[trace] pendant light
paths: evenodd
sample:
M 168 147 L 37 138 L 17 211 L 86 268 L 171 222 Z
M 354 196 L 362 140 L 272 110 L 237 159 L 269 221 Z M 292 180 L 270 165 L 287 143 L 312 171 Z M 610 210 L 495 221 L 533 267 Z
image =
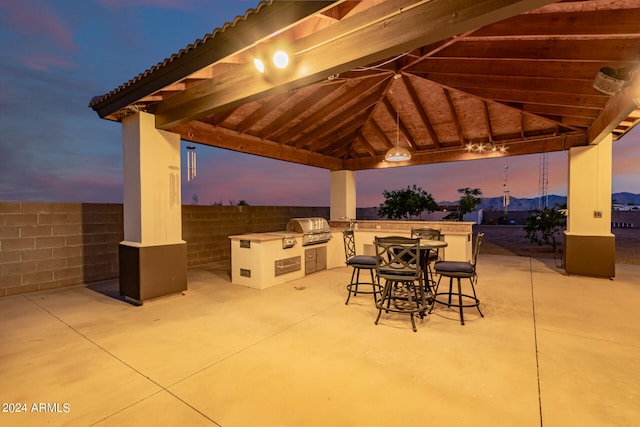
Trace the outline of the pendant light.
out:
M 385 156 L 385 161 L 397 162 L 409 160 L 411 156 L 410 152 L 406 148 L 399 146 L 399 113 L 397 113 L 397 117 L 396 142 L 395 146 L 388 150 Z

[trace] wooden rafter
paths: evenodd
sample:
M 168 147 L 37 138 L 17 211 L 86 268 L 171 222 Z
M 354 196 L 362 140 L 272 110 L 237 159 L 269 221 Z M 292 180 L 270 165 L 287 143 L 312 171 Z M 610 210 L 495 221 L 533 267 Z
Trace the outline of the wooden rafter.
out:
M 465 140 L 460 121 L 459 117 L 456 110 L 449 90 L 445 88 L 443 88 L 444 95 L 447 101 L 447 105 L 451 114 L 453 123 L 455 126 L 460 144 L 462 146 L 464 146 L 466 141 Z
M 242 152 L 331 169 L 359 169 L 398 166 L 384 161 L 384 153 L 396 143 L 396 117 L 414 157 L 399 166 L 478 158 L 464 149 L 467 142 L 509 145 L 508 155 L 526 154 L 534 150 L 551 151 L 596 141 L 610 133 L 619 139 L 640 122 L 630 115 L 637 111 L 631 95 L 624 90 L 614 96 L 598 92 L 591 84 L 601 68 L 640 70 L 640 0 L 603 0 L 550 2 L 527 0 L 378 0 L 369 2 L 349 1 L 301 2 L 281 0 L 261 3 L 262 12 L 249 13 L 206 42 L 206 48 L 190 48 L 110 94 L 92 106 L 101 117 L 118 120 L 142 110 L 156 115 L 156 127 L 180 134 L 183 139 Z M 252 67 L 251 58 L 264 44 L 281 36 L 293 46 L 295 71 L 285 76 L 264 78 Z M 279 17 L 283 10 L 293 11 L 299 18 Z M 567 135 L 565 144 L 558 143 L 557 135 Z
M 431 123 L 421 103 L 418 95 L 410 80 L 405 76 L 403 76 L 403 82 L 410 95 L 412 102 L 415 106 L 420 118 L 423 125 L 426 129 L 430 137 L 433 144 L 436 148 L 440 148 L 440 143 Z

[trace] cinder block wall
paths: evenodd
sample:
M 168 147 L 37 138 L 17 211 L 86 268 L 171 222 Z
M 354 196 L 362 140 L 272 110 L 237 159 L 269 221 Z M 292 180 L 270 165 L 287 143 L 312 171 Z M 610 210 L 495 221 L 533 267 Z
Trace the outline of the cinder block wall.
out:
M 123 209 L 121 204 L 49 203 L 27 202 L 0 202 L 0 297 L 86 283 L 118 277 L 118 247 L 123 238 Z M 289 219 L 295 217 L 329 216 L 329 208 L 299 207 L 223 206 L 183 206 L 183 238 L 187 243 L 187 265 L 214 263 L 230 265 L 230 244 L 228 236 L 241 233 L 284 230 Z
M 329 218 L 329 207 L 306 207 L 232 206 L 182 206 L 182 222 L 183 238 L 187 243 L 187 265 L 194 265 L 208 263 L 230 263 L 231 253 L 231 248 L 228 236 L 252 232 L 262 232 L 284 230 L 290 218 L 301 217 L 320 217 Z
M 122 205 L 105 204 L 51 203 L 19 202 L 0 202 L 0 296 L 50 289 L 116 277 L 118 273 L 118 244 L 123 238 Z

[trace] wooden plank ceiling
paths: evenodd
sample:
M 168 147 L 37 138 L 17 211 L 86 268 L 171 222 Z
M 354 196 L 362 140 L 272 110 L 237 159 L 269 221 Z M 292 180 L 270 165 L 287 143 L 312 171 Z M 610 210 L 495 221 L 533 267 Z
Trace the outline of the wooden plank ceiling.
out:
M 334 170 L 358 170 L 556 151 L 597 141 L 610 132 L 617 140 L 640 121 L 640 112 L 633 102 L 633 84 L 614 95 L 603 94 L 591 86 L 601 67 L 636 70 L 640 62 L 640 0 L 545 1 L 463 1 L 371 0 L 326 2 L 317 12 L 222 58 L 156 90 L 128 100 L 126 105 L 100 115 L 116 121 L 132 111 L 147 111 L 157 115 L 157 127 L 180 134 L 183 140 Z M 280 77 L 259 74 L 251 63 L 261 48 L 284 41 L 295 50 L 292 74 Z M 397 143 L 408 148 L 413 157 L 408 161 L 400 163 L 384 162 L 385 152 Z M 235 22 L 228 34 L 247 34 L 242 22 Z M 155 71 L 125 88 L 125 93 L 160 72 Z M 91 105 L 97 111 L 112 98 L 104 97 Z M 264 14 L 272 5 L 267 3 L 256 15 Z

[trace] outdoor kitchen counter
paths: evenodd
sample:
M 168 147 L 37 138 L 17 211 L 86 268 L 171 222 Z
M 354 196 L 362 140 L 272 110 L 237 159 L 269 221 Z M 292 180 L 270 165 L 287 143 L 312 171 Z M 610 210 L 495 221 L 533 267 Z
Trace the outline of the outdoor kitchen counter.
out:
M 331 229 L 332 238 L 327 242 L 303 246 L 301 233 L 285 231 L 276 231 L 260 233 L 251 233 L 229 236 L 231 247 L 231 278 L 233 284 L 246 286 L 258 289 L 262 289 L 301 278 L 310 272 L 344 266 L 345 262 L 343 241 L 341 229 Z M 282 238 L 285 237 L 295 237 L 296 242 L 292 247 L 286 247 Z
M 346 266 L 342 231 L 349 227 L 349 221 L 330 221 L 332 239 L 326 242 L 303 246 L 303 234 L 289 231 L 277 231 L 236 235 L 229 236 L 231 244 L 231 276 L 233 284 L 262 289 L 301 278 L 316 271 Z M 375 251 L 373 243 L 376 236 L 388 236 L 399 235 L 410 236 L 411 228 L 433 228 L 440 229 L 448 246 L 440 252 L 445 260 L 466 261 L 471 259 L 472 235 L 472 223 L 456 222 L 394 221 L 358 221 L 354 228 L 357 254 L 374 255 Z M 286 248 L 282 238 L 286 236 L 295 237 L 296 244 Z
M 354 228 L 356 243 L 356 253 L 366 255 L 375 255 L 375 249 L 373 243 L 375 236 L 383 237 L 397 235 L 410 237 L 412 228 L 431 228 L 440 230 L 447 245 L 446 249 L 440 250 L 442 258 L 449 261 L 467 261 L 471 259 L 472 251 L 472 232 L 473 222 L 441 221 L 404 221 L 382 220 L 357 220 L 354 224 Z M 332 228 L 348 229 L 350 221 L 331 221 Z

